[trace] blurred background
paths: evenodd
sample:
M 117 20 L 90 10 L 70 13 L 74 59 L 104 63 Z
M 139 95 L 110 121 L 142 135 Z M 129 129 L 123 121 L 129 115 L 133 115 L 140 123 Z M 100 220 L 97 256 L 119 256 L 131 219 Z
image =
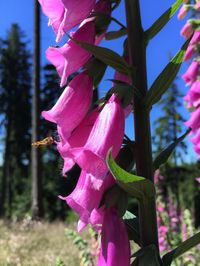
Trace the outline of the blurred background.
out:
M 88 247 L 95 246 L 95 238 L 92 233 L 85 233 L 86 241 L 80 237 L 80 245 L 69 244 L 74 239 L 78 237 L 75 232 L 69 230 L 77 219 L 76 215 L 72 213 L 64 202 L 58 199 L 58 195 L 68 195 L 75 186 L 80 170 L 75 166 L 65 179 L 61 175 L 62 161 L 54 145 L 37 148 L 31 146 L 32 141 L 44 139 L 49 136 L 56 138 L 56 127 L 42 119 L 39 114 L 44 110 L 50 110 L 63 90 L 59 86 L 59 78 L 53 66 L 48 63 L 45 57 L 45 51 L 49 45 L 55 45 L 55 36 L 51 28 L 47 28 L 47 18 L 34 7 L 34 1 L 18 0 L 0 1 L 1 18 L 0 22 L 0 166 L 0 265 L 79 265 L 80 257 L 76 251 L 86 250 L 86 257 L 92 260 Z M 189 141 L 187 140 L 180 144 L 167 163 L 157 175 L 158 195 L 158 222 L 161 228 L 167 223 L 167 231 L 158 231 L 163 238 L 163 250 L 174 247 L 180 241 L 195 232 L 200 224 L 200 184 L 194 179 L 200 175 L 199 171 L 200 165 Z M 164 148 L 187 130 L 183 123 L 188 119 L 189 114 L 184 106 L 183 97 L 188 91 L 180 77 L 188 67 L 185 62 L 176 79 L 167 93 L 152 111 L 151 118 L 153 151 L 155 156 Z M 184 41 L 179 32 L 185 22 L 177 20 L 176 15 L 150 44 L 147 51 L 148 77 L 149 86 L 171 58 L 181 46 Z M 141 1 L 141 5 L 144 29 L 147 29 L 174 1 Z M 109 79 L 113 78 L 114 71 L 109 67 L 98 90 L 99 97 L 102 97 L 111 86 Z M 113 41 L 103 41 L 101 45 L 113 49 L 122 55 L 124 37 Z M 188 255 L 188 261 L 177 261 L 176 265 L 200 265 L 194 251 Z M 130 139 L 134 139 L 133 128 L 133 118 L 131 114 L 127 119 L 126 126 L 126 133 Z M 118 9 L 112 15 L 125 24 L 124 6 L 122 2 Z M 131 201 L 128 206 L 131 211 L 137 212 L 136 201 Z M 111 23 L 109 31 L 114 29 L 116 25 Z M 68 228 L 67 234 L 65 230 L 66 224 Z M 193 259 L 193 264 L 187 263 Z

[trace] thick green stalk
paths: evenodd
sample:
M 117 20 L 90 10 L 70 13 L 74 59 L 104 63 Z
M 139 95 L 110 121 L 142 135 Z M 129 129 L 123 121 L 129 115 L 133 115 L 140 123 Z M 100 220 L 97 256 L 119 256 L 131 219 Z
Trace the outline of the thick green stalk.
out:
M 129 50 L 130 64 L 134 67 L 135 71 L 132 76 L 132 80 L 133 84 L 141 93 L 145 97 L 147 90 L 146 56 L 146 47 L 141 20 L 139 0 L 125 0 L 126 10 L 127 25 Z M 134 123 L 136 147 L 136 168 L 137 174 L 151 180 L 153 183 L 152 160 L 151 135 L 150 128 L 150 122 L 149 113 L 143 105 L 141 100 L 135 94 L 134 99 L 133 107 L 134 111 Z M 156 245 L 158 248 L 158 243 L 157 226 L 156 217 L 155 198 L 153 195 L 152 200 L 139 203 L 139 212 L 140 228 L 141 240 L 142 246 L 146 246 L 152 244 Z

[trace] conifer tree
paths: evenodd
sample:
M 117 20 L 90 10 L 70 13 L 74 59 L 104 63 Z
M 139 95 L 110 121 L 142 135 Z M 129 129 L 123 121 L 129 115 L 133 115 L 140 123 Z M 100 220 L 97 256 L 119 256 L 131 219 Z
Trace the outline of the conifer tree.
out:
M 183 131 L 182 127 L 184 120 L 184 118 L 180 111 L 180 107 L 182 106 L 182 95 L 179 90 L 175 81 L 174 82 L 169 89 L 162 99 L 159 103 L 159 106 L 161 110 L 162 114 L 154 123 L 154 136 L 153 141 L 154 147 L 156 154 L 160 153 L 163 149 L 173 142 L 180 136 Z M 171 163 L 177 166 L 177 163 L 183 162 L 183 156 L 187 149 L 186 145 L 182 141 L 171 156 Z
M 31 68 L 30 61 L 30 53 L 27 48 L 27 42 L 24 35 L 17 24 L 13 24 L 5 40 L 1 40 L 0 55 L 0 105 L 1 123 L 3 124 L 5 136 L 4 143 L 4 147 L 3 170 L 1 184 L 1 215 L 5 214 L 10 217 L 17 201 L 21 203 L 20 207 L 21 209 L 23 204 L 22 199 L 23 193 L 26 191 L 28 179 L 28 167 L 30 159 L 30 100 L 31 80 L 31 76 L 30 72 Z

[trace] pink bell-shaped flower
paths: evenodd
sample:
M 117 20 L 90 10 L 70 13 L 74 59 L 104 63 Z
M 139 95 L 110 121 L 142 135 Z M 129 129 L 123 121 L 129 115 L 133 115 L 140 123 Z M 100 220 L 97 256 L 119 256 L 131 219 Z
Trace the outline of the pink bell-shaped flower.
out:
M 190 84 L 194 82 L 195 81 L 196 81 L 198 75 L 199 69 L 199 63 L 197 61 L 193 61 L 186 72 L 182 77 L 184 81 L 188 84 Z
M 101 239 L 100 256 L 98 263 L 98 266 L 130 266 L 130 246 L 126 228 L 121 217 L 119 217 L 116 210 L 114 209 L 106 209 L 105 211 L 101 235 Z
M 185 53 L 184 57 L 184 61 L 186 61 L 190 59 L 194 53 L 195 52 L 195 48 L 194 45 L 189 45 Z
M 200 108 L 197 108 L 196 110 L 191 113 L 191 115 L 190 119 L 186 122 L 185 123 L 186 125 L 192 129 L 192 131 L 195 131 L 200 128 Z
M 194 31 L 192 26 L 190 22 L 186 22 L 186 23 L 183 27 L 181 31 L 181 35 L 187 39 L 190 38 Z
M 195 5 L 195 9 L 198 11 L 200 11 L 200 2 L 198 1 Z
M 72 150 L 76 163 L 84 170 L 98 178 L 102 179 L 105 175 L 108 170 L 105 161 L 108 150 L 112 147 L 113 158 L 117 155 L 123 142 L 125 118 L 123 109 L 119 101 L 115 95 L 113 95 L 103 109 L 99 115 L 94 125 L 86 143 L 84 147 L 75 149 Z
M 200 104 L 200 80 L 197 80 L 197 81 L 193 83 L 190 89 L 187 94 L 184 98 L 185 100 L 189 102 L 190 105 L 191 103 L 191 106 L 196 107 Z
M 86 225 L 90 222 L 90 217 L 91 213 L 94 209 L 98 209 L 103 195 L 105 191 L 115 183 L 115 181 L 112 175 L 107 175 L 105 179 L 103 185 L 100 190 L 96 190 L 94 187 L 97 185 L 93 184 L 94 183 L 99 181 L 94 177 L 84 171 L 82 171 L 75 189 L 74 190 L 69 196 L 65 197 L 59 197 L 64 200 L 65 200 L 70 207 L 79 214 L 80 218 L 79 222 L 78 223 L 78 231 L 79 231 L 83 230 Z
M 186 15 L 188 11 L 189 8 L 185 5 L 182 5 L 181 9 L 179 11 L 178 15 L 178 19 L 183 19 Z
M 200 158 L 200 143 L 196 144 L 194 147 L 194 151 L 198 154 L 198 158 Z
M 200 144 L 200 129 L 199 129 L 196 134 L 191 140 L 193 143 L 197 145 L 199 142 Z
M 57 124 L 58 128 L 59 134 L 62 140 L 67 140 L 70 136 L 72 132 L 80 123 L 83 120 L 89 109 L 91 104 L 93 92 L 93 83 L 91 78 L 85 73 L 81 73 L 74 77 L 67 87 L 65 89 L 56 103 L 51 110 L 42 112 L 42 116 L 47 120 Z
M 61 137 L 61 141 L 57 143 L 57 147 L 60 154 L 64 160 L 64 166 L 62 171 L 63 175 L 72 168 L 75 163 L 73 156 L 71 152 L 71 148 L 73 150 L 74 148 L 83 147 L 85 144 L 91 131 L 94 124 L 99 114 L 98 109 L 95 109 L 95 110 L 88 114 L 72 133 L 68 140 L 63 139 L 62 135 L 59 137 Z M 60 130 L 61 129 L 57 130 L 60 131 Z
M 95 4 L 95 0 L 82 0 L 81 3 L 81 7 L 80 5 L 80 1 L 78 0 L 38 0 L 41 5 L 43 11 L 46 16 L 49 17 L 49 23 L 53 28 L 53 29 L 57 35 L 56 42 L 60 41 L 60 40 L 64 34 L 75 26 L 81 23 L 90 13 Z
M 53 47 L 49 47 L 46 52 L 46 56 L 49 61 L 56 67 L 58 73 L 61 78 L 61 81 L 60 85 L 61 87 L 65 85 L 67 81 L 68 76 L 76 71 L 82 67 L 88 60 L 91 56 L 91 54 L 84 49 L 77 45 L 73 40 L 69 40 L 63 47 L 57 48 Z M 80 41 L 86 42 L 92 44 L 94 44 L 95 38 L 95 29 L 94 22 L 90 21 L 86 23 L 81 27 L 73 34 L 72 34 L 74 39 Z
M 198 177 L 196 178 L 195 179 L 199 184 L 200 182 L 200 177 Z
M 200 42 L 200 30 L 197 31 L 196 30 L 190 42 L 190 45 L 192 45 L 196 44 Z

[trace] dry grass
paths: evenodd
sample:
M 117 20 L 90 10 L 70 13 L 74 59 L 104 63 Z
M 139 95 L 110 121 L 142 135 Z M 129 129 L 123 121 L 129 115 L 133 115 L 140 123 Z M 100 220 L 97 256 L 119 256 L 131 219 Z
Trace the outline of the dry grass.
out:
M 46 223 L 33 223 L 21 224 L 17 223 L 13 224 L 6 224 L 2 221 L 0 221 L 0 266 L 56 266 L 56 259 L 60 258 L 66 266 L 76 266 L 80 265 L 77 247 L 73 245 L 69 239 L 65 235 L 65 230 L 66 226 L 64 223 L 58 222 L 52 224 Z

